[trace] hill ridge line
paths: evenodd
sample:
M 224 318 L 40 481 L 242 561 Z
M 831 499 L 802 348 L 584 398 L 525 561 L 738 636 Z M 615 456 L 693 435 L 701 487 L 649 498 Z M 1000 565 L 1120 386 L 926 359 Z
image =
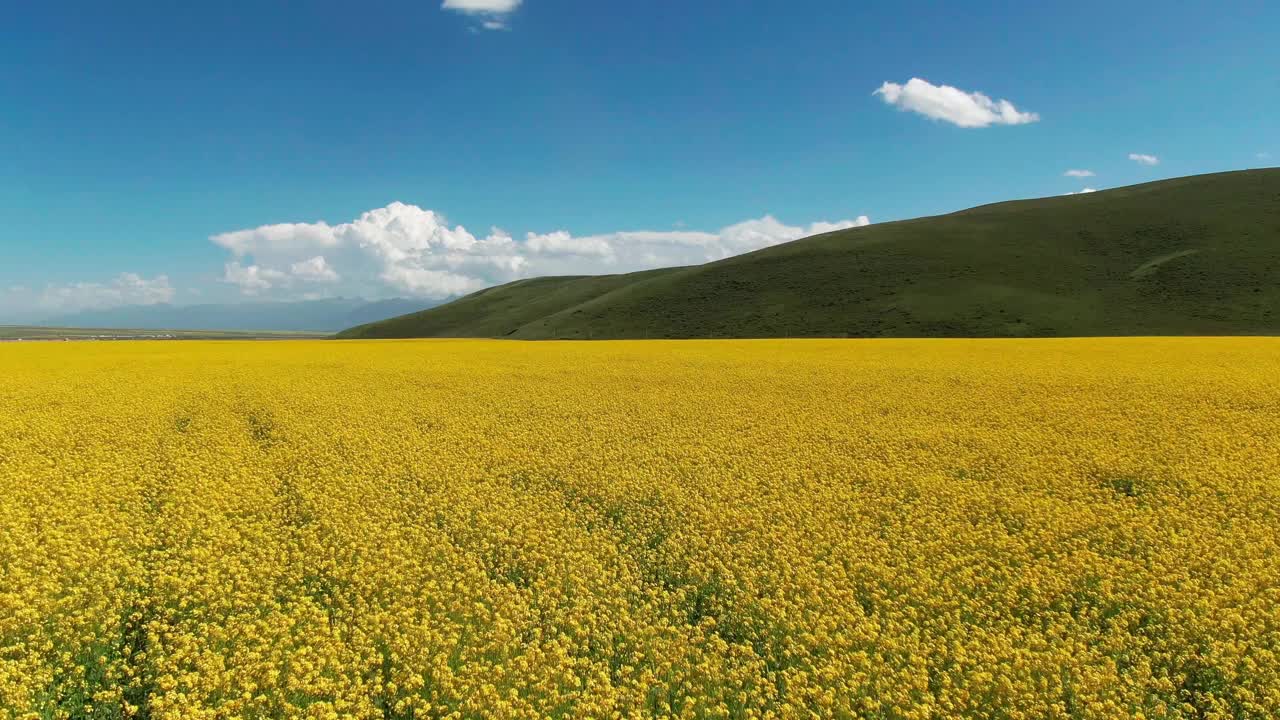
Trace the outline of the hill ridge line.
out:
M 874 224 L 816 235 L 697 265 L 617 274 L 528 278 L 482 290 L 439 307 L 345 330 L 339 338 L 501 337 L 518 339 L 756 337 L 977 337 L 1280 334 L 1280 169 L 1257 169 L 1174 178 L 1076 195 L 1003 201 L 939 215 Z

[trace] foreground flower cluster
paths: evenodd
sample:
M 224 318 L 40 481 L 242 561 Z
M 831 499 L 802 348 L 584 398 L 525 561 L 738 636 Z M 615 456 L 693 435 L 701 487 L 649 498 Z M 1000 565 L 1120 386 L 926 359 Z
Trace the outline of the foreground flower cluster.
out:
M 47 344 L 0 348 L 0 718 L 940 718 L 1275 718 L 1280 708 L 1280 341 L 1261 339 L 1137 339 L 1133 340 L 508 343 L 487 341 Z

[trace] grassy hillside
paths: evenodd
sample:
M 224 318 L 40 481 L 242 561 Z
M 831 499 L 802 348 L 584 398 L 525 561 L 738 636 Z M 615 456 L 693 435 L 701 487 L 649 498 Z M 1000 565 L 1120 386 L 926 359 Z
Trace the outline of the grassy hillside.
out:
M 856 336 L 1047 336 L 1229 334 L 1275 334 L 1280 326 L 1280 169 L 1269 169 L 1194 176 L 1086 194 L 988 205 L 947 215 L 868 226 L 811 237 L 705 265 L 599 277 L 552 277 L 521 281 L 475 293 L 438 308 L 353 328 L 340 334 L 340 338 L 449 337 L 574 338 Z

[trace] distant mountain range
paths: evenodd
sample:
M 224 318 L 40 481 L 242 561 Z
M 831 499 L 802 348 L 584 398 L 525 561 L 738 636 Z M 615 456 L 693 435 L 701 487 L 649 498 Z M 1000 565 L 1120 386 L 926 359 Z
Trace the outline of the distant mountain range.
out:
M 335 332 L 344 328 L 420 311 L 438 305 L 438 301 L 402 298 L 374 301 L 357 298 L 331 298 L 318 300 L 285 302 L 254 302 L 227 304 L 207 304 L 180 306 L 169 304 L 137 305 L 101 310 L 90 310 L 49 318 L 37 324 L 48 327 L 70 327 L 203 330 Z
M 836 231 L 705 264 L 620 275 L 534 278 L 486 289 L 433 309 L 346 330 L 340 337 L 365 338 L 443 337 L 574 338 L 842 337 L 965 337 L 1278 334 L 1280 323 L 1280 168 L 1187 177 L 1085 194 L 993 204 L 945 215 Z

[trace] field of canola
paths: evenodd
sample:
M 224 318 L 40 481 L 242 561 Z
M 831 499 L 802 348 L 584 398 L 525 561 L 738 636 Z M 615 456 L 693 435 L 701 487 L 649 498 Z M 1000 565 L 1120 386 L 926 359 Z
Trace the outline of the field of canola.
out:
M 1278 718 L 1280 701 L 1280 341 L 1269 339 L 1104 339 L 1100 340 L 511 343 L 493 341 L 33 344 L 0 347 L 0 718 L 975 718 Z

